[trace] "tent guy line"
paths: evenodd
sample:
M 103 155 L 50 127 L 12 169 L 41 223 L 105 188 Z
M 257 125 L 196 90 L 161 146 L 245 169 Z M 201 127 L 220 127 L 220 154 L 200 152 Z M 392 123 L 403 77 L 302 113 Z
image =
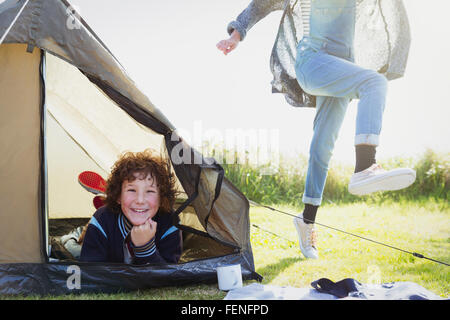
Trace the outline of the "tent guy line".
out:
M 410 254 L 418 258 L 425 259 L 430 261 L 448 266 L 450 266 L 450 264 L 437 260 L 427 257 L 419 253 L 415 252 L 408 251 L 391 245 L 371 239 L 352 233 L 330 226 L 321 223 L 313 222 L 317 225 L 332 229 L 339 232 L 372 242 L 373 243 L 388 247 L 392 249 L 400 251 L 405 253 Z M 299 218 L 296 215 L 276 209 L 272 207 L 260 204 L 254 201 L 249 199 L 250 205 L 261 207 L 290 216 L 295 218 Z M 273 234 L 283 239 L 283 237 Z M 305 220 L 309 220 L 305 218 Z
M 256 228 L 265 232 L 273 235 L 274 236 L 289 242 L 293 244 L 295 244 L 297 243 L 289 239 L 279 235 L 273 232 L 263 228 L 253 223 L 251 225 Z

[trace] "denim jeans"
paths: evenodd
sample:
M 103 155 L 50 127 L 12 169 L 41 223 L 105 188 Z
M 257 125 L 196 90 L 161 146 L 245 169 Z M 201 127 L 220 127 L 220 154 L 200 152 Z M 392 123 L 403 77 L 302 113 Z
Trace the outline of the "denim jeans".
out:
M 327 176 L 329 162 L 331 158 L 335 143 L 349 103 L 351 99 L 359 99 L 356 122 L 355 145 L 363 144 L 378 145 L 387 90 L 387 79 L 375 71 L 363 68 L 353 63 L 353 41 L 355 5 L 355 0 L 311 0 L 310 36 L 302 38 L 297 47 L 297 55 L 295 67 L 298 82 L 304 91 L 316 96 L 316 114 L 313 128 L 314 132 L 310 147 L 310 153 L 303 202 L 314 205 L 320 205 Z

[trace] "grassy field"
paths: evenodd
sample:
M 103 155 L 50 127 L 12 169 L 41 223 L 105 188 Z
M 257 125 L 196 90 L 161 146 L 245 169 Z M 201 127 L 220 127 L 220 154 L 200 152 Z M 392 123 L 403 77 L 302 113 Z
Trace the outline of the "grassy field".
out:
M 288 241 L 256 228 L 252 231 L 252 241 L 258 272 L 264 276 L 264 283 L 283 286 L 308 287 L 311 282 L 323 277 L 336 281 L 351 277 L 363 283 L 382 283 L 396 281 L 413 281 L 435 293 L 445 297 L 449 296 L 450 282 L 450 271 L 449 267 L 407 254 L 317 225 L 319 236 L 318 243 L 320 259 L 316 260 L 304 259 L 297 248 L 296 233 L 291 223 L 292 217 L 277 217 L 275 213 L 267 214 L 266 210 L 258 209 L 252 211 L 253 223 L 295 242 Z M 450 263 L 450 234 L 449 211 L 446 203 L 426 202 L 385 203 L 380 205 L 369 205 L 362 203 L 324 206 L 319 213 L 316 222 L 328 225 L 409 251 L 421 253 L 425 256 Z M 282 208 L 288 213 L 292 208 Z
M 391 159 L 380 162 L 386 168 L 407 166 L 415 169 L 417 174 L 416 182 L 409 188 L 394 192 L 377 193 L 361 199 L 348 193 L 347 186 L 353 167 L 331 164 L 324 193 L 324 200 L 317 217 L 316 222 L 330 226 L 412 252 L 416 252 L 430 258 L 450 263 L 450 211 L 448 202 L 450 187 L 450 154 L 437 154 L 430 150 L 417 159 Z M 351 277 L 363 283 L 383 283 L 397 281 L 412 281 L 443 297 L 450 297 L 450 267 L 423 259 L 321 226 L 317 226 L 320 260 L 304 259 L 298 248 L 296 231 L 292 223 L 292 217 L 259 207 L 250 207 L 251 239 L 257 272 L 264 277 L 262 283 L 281 286 L 310 287 L 311 282 L 323 277 L 336 281 Z M 296 215 L 302 210 L 301 196 L 303 192 L 307 162 L 306 157 L 299 157 L 295 159 L 281 159 L 276 173 L 270 175 L 262 174 L 261 168 L 256 168 L 246 164 L 223 164 L 227 177 L 250 199 Z M 51 299 L 224 299 L 225 293 L 218 290 L 217 284 L 172 288 L 164 288 L 112 295 L 85 295 L 43 298 Z M 43 297 L 28 297 L 28 299 L 39 299 Z
M 260 166 L 251 165 L 247 163 L 231 164 L 223 164 L 227 178 L 231 180 L 248 198 L 260 203 L 281 205 L 286 204 L 302 207 L 302 195 L 304 191 L 308 160 L 303 154 L 293 158 L 288 158 L 281 156 L 279 162 L 274 165 L 275 169 L 272 174 L 263 174 L 272 165 Z M 420 198 L 425 201 L 432 199 L 442 200 L 450 198 L 450 153 L 440 154 L 429 150 L 416 158 L 391 158 L 378 161 L 385 169 L 390 169 L 402 167 L 410 167 L 416 171 L 416 179 L 413 185 L 405 189 L 393 192 L 375 193 L 364 198 L 364 202 L 375 203 L 386 201 L 412 200 L 416 201 Z M 347 188 L 355 166 L 331 161 L 323 195 L 324 203 L 353 203 L 362 200 L 357 196 L 350 194 Z
M 396 281 L 409 281 L 414 282 L 443 297 L 449 297 L 450 281 L 450 268 L 445 266 L 382 246 L 323 227 L 316 226 L 319 233 L 318 242 L 320 258 L 316 260 L 305 259 L 298 249 L 295 229 L 289 216 L 258 207 L 251 207 L 251 239 L 257 272 L 264 277 L 262 283 L 281 286 L 310 287 L 311 282 L 323 277 L 336 281 L 346 278 L 353 278 L 363 283 L 382 283 Z M 446 201 L 421 201 L 385 202 L 378 204 L 368 204 L 364 202 L 337 205 L 329 204 L 321 208 L 316 221 L 331 226 L 407 250 L 420 253 L 428 257 L 450 263 L 450 210 Z M 127 293 L 104 295 L 72 295 L 60 297 L 30 297 L 26 299 L 130 299 L 134 300 L 145 299 L 161 300 L 183 299 L 196 300 L 223 299 L 226 293 L 219 290 L 217 284 L 161 288 Z M 291 206 L 277 206 L 280 210 L 296 214 L 296 209 Z M 246 281 L 245 286 L 255 281 Z

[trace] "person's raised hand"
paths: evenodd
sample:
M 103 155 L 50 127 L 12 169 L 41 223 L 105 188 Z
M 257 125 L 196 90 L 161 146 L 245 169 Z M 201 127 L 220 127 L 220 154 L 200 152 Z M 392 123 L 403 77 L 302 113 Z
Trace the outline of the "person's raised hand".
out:
M 217 43 L 216 47 L 220 50 L 226 55 L 237 47 L 240 41 L 240 35 L 238 31 L 234 30 L 229 39 L 222 40 L 218 43 Z

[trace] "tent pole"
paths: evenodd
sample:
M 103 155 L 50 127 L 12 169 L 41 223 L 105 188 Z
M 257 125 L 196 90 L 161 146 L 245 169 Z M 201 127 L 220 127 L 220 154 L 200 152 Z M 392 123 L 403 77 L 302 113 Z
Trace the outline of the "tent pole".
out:
M 48 263 L 50 254 L 48 231 L 49 230 L 48 223 L 48 179 L 47 156 L 46 129 L 46 93 L 45 84 L 46 60 L 45 51 L 41 49 L 41 61 L 39 70 L 40 76 L 41 95 L 40 110 L 41 119 L 40 158 L 41 165 L 40 174 L 41 175 L 39 188 L 40 192 L 40 198 L 41 238 L 42 242 L 41 249 L 44 261 Z

